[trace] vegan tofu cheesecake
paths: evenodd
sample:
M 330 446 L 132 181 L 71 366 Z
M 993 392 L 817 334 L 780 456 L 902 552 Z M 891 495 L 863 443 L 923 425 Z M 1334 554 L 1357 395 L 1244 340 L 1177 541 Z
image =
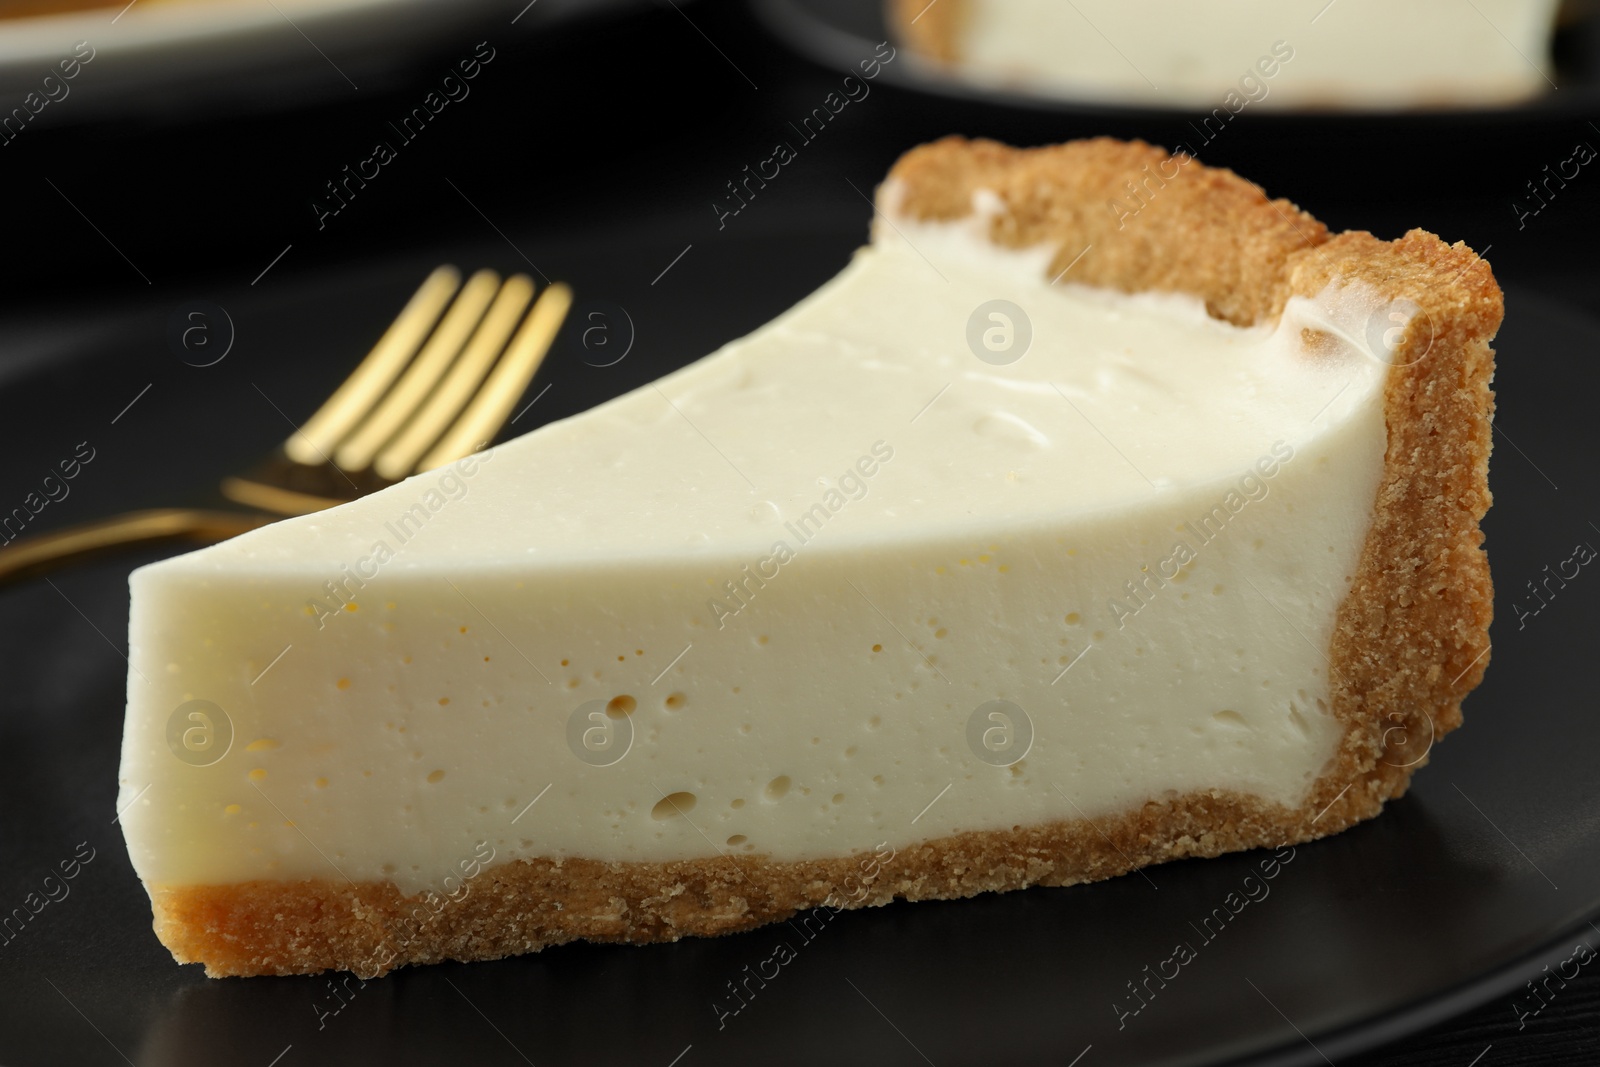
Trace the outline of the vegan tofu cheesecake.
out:
M 1144 144 L 1099 139 L 1031 150 L 952 138 L 909 151 L 879 187 L 871 240 L 831 282 L 745 339 L 612 402 L 340 507 L 277 524 L 135 571 L 119 811 L 133 862 L 151 897 L 156 933 L 177 959 L 221 976 L 348 970 L 371 976 L 404 964 L 503 957 L 577 939 L 646 942 L 744 930 L 805 912 L 1093 881 L 1172 859 L 1311 840 L 1378 814 L 1452 728 L 1487 664 L 1491 586 L 1478 523 L 1488 507 L 1492 350 L 1503 304 L 1487 263 L 1418 229 L 1393 242 L 1325 226 L 1235 175 Z

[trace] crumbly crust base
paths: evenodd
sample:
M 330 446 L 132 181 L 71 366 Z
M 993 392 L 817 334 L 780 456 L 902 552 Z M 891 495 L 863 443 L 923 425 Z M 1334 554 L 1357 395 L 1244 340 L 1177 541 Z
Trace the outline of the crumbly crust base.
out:
M 1386 800 L 1402 795 L 1434 740 L 1461 724 L 1460 703 L 1487 667 L 1492 591 L 1479 522 L 1490 504 L 1486 468 L 1491 444 L 1493 338 L 1504 311 L 1489 265 L 1470 250 L 1417 229 L 1390 243 L 1358 231 L 1331 236 L 1318 221 L 1233 174 L 1147 145 L 1102 139 L 1027 150 L 951 138 L 908 152 L 890 172 L 900 212 L 926 220 L 967 216 L 975 189 L 994 191 L 1006 206 L 991 222 L 991 239 L 1010 248 L 1050 241 L 1058 250 L 1052 276 L 1077 259 L 1065 280 L 1128 291 L 1161 290 L 1199 295 L 1215 316 L 1244 325 L 1278 317 L 1290 295 L 1315 296 L 1330 279 L 1359 280 L 1420 308 L 1386 382 L 1387 451 L 1374 517 L 1350 591 L 1338 610 L 1329 658 L 1333 713 L 1346 729 L 1341 745 L 1302 805 L 1294 809 L 1219 790 L 1152 802 L 1115 818 L 960 834 L 904 848 L 863 877 L 862 854 L 789 864 L 733 855 L 674 863 L 520 860 L 486 868 L 449 899 L 406 898 L 390 883 L 256 882 L 222 886 L 150 887 L 158 936 L 180 962 L 203 962 L 211 976 L 306 973 L 340 968 L 371 976 L 408 963 L 499 958 L 574 940 L 645 942 L 730 933 L 794 917 L 800 912 L 1097 880 L 1167 860 L 1313 840 L 1377 814 Z M 1131 220 L 1107 205 L 1133 182 L 1174 171 Z

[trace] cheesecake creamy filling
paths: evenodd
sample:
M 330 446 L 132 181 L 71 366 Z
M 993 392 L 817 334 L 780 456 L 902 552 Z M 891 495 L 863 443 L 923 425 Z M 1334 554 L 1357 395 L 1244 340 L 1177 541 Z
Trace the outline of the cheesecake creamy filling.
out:
M 1228 94 L 1253 106 L 1339 106 L 1398 107 L 1435 104 L 1493 103 L 1546 90 L 1556 0 L 1477 0 L 1475 13 L 1452 0 L 1343 0 L 1332 6 L 1325 0 L 1235 0 L 1219 5 L 1175 1 L 1133 4 L 1109 0 L 963 0 L 955 45 L 961 71 L 975 78 L 1005 85 L 1059 90 L 1073 95 L 1222 108 Z
M 1198 790 L 1232 790 L 1286 806 L 1300 803 L 1342 736 L 1329 708 L 1328 643 L 1371 521 L 1384 455 L 1382 335 L 1396 313 L 1353 286 L 1291 301 L 1280 322 L 1246 330 L 1208 317 L 1197 299 L 1048 284 L 1049 249 L 1003 250 L 984 239 L 988 196 L 969 219 L 933 225 L 893 215 L 837 279 L 767 326 L 698 363 L 586 413 L 327 513 L 287 521 L 134 573 L 128 706 L 118 809 L 136 870 L 150 887 L 318 877 L 447 890 L 470 862 L 544 856 L 655 862 L 728 853 L 797 861 L 978 831 L 1103 815 Z

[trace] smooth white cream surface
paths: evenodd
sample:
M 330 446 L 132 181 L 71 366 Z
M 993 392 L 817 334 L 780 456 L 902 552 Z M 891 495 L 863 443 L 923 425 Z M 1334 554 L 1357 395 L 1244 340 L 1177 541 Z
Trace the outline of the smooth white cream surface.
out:
M 1047 284 L 1048 250 L 1002 251 L 981 238 L 982 215 L 951 225 L 893 219 L 836 279 L 763 329 L 652 385 L 498 447 L 462 471 L 434 471 L 333 511 L 288 521 L 135 572 L 120 809 L 135 868 L 151 886 L 326 877 L 438 888 L 487 841 L 498 860 L 540 856 L 653 861 L 734 853 L 794 860 L 1117 811 L 1191 790 L 1230 789 L 1293 805 L 1327 764 L 1341 731 L 1327 709 L 1329 636 L 1369 526 L 1385 450 L 1382 364 L 1368 351 L 1373 302 L 1355 288 L 1292 301 L 1281 323 L 1245 330 L 1208 318 L 1197 300 Z M 966 339 L 974 309 L 997 298 L 1022 308 L 1033 332 L 1026 354 L 1005 366 L 979 360 Z M 168 739 L 177 708 L 210 700 L 233 727 L 227 755 L 178 756 Z M 981 719 L 969 745 L 973 711 L 993 700 L 1012 701 L 1027 719 Z
M 982 81 L 1090 98 L 1177 106 L 1222 107 L 1229 92 L 1257 107 L 1303 106 L 1380 108 L 1504 102 L 1545 91 L 1554 77 L 1549 55 L 1557 0 L 1404 0 L 1229 0 L 1225 3 L 1161 2 L 1126 3 L 1119 0 L 964 0 L 957 50 L 961 71 Z

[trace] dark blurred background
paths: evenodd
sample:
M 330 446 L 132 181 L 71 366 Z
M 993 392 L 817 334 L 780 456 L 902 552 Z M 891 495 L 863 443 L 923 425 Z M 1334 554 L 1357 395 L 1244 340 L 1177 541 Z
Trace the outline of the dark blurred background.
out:
M 599 225 L 656 229 L 685 224 L 711 241 L 718 233 L 711 203 L 743 166 L 765 156 L 786 122 L 808 113 L 839 79 L 775 41 L 738 1 L 709 0 L 682 6 L 661 0 L 611 6 L 587 18 L 541 21 L 538 4 L 513 26 L 499 12 L 438 35 L 437 46 L 355 88 L 331 63 L 289 112 L 208 115 L 207 101 L 173 94 L 157 114 L 84 122 L 71 111 L 100 111 L 94 66 L 86 66 L 69 99 L 47 110 L 0 153 L 6 244 L 12 252 L 0 266 L 9 308 L 94 295 L 109 303 L 188 293 L 199 279 L 220 290 L 246 285 L 290 242 L 295 248 L 272 273 L 302 277 L 322 267 L 383 259 L 488 228 L 467 198 L 534 257 L 541 241 Z M 1600 142 L 1594 114 L 1512 112 L 1495 118 L 1299 117 L 1247 109 L 1201 155 L 1205 163 L 1233 168 L 1338 228 L 1366 228 L 1386 238 L 1418 225 L 1484 250 L 1499 271 L 1594 308 L 1595 288 L 1583 277 L 1600 208 L 1585 171 L 1521 229 L 1513 205 L 1580 141 Z M 1076 116 L 1046 107 L 1030 112 L 900 90 L 880 79 L 867 103 L 847 109 L 762 196 L 768 202 L 737 222 L 740 229 L 800 214 L 831 222 L 863 219 L 865 208 L 843 179 L 866 188 L 910 145 L 952 132 L 1029 144 L 1103 134 L 1168 144 L 1199 143 L 1187 118 Z M 496 53 L 462 103 L 449 108 L 321 231 L 311 204 L 380 138 L 482 40 Z

